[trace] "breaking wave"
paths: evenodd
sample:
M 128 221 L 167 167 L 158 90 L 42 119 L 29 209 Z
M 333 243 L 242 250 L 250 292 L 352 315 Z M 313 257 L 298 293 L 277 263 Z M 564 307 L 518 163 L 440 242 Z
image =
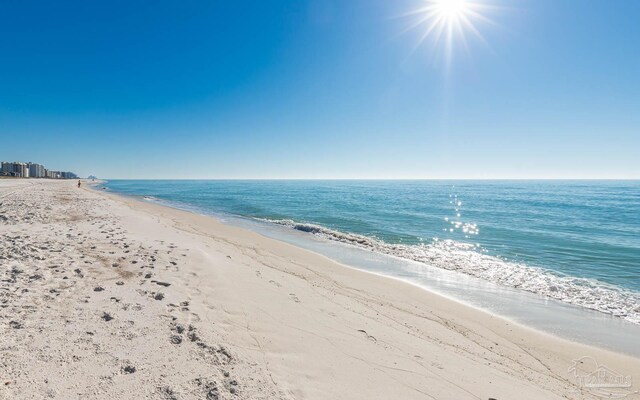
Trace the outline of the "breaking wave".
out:
M 419 262 L 431 266 L 459 272 L 506 286 L 520 289 L 579 306 L 619 317 L 636 324 L 640 324 L 640 293 L 628 290 L 596 280 L 562 275 L 556 272 L 541 268 L 533 267 L 521 263 L 506 261 L 497 257 L 479 252 L 476 245 L 449 240 L 436 240 L 428 244 L 409 245 L 387 243 L 378 239 L 356 234 L 341 232 L 313 224 L 301 223 L 286 219 L 275 220 L 269 219 L 260 220 L 280 225 L 335 241 L 384 254 Z

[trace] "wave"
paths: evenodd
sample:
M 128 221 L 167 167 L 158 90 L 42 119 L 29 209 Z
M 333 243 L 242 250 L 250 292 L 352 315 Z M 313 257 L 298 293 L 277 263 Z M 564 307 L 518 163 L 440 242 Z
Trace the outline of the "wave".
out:
M 429 244 L 409 245 L 388 243 L 372 237 L 333 230 L 319 225 L 297 222 L 287 219 L 258 219 L 300 231 L 361 248 L 422 263 L 426 265 L 459 272 L 506 286 L 524 290 L 568 303 L 619 317 L 636 324 L 640 324 L 640 293 L 635 292 L 596 280 L 562 275 L 556 272 L 519 263 L 507 261 L 495 256 L 481 253 L 477 245 L 448 240 L 435 240 Z

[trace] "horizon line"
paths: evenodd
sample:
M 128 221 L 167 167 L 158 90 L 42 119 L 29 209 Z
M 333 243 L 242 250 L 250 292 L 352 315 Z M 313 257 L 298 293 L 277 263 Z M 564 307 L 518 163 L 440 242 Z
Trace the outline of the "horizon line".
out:
M 330 177 L 322 178 L 290 178 L 286 177 L 264 178 L 120 178 L 116 177 L 112 178 L 100 178 L 96 177 L 97 180 L 174 180 L 195 181 L 199 180 L 236 181 L 326 181 L 330 180 L 335 181 L 467 181 L 471 180 L 476 181 L 570 181 L 639 181 L 640 177 L 632 178 L 611 177 L 601 178 L 597 177 L 591 178 L 562 177 L 558 178 L 539 177 L 527 178 L 502 177 L 488 178 L 463 178 L 459 177 L 443 178 L 406 178 L 402 177 L 396 178 L 362 178 L 358 177 L 340 178 L 334 178 Z

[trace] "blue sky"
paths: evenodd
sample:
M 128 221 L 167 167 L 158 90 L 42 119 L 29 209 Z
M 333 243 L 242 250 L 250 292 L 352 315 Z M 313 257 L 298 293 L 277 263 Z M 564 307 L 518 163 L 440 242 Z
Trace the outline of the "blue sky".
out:
M 42 162 L 49 167 L 109 178 L 640 178 L 640 1 L 630 0 L 535 0 L 491 1 L 492 8 L 483 11 L 495 24 L 477 24 L 486 42 L 468 36 L 468 51 L 456 40 L 450 66 L 443 63 L 441 50 L 430 40 L 415 48 L 426 26 L 401 34 L 413 19 L 399 16 L 425 4 L 422 0 L 140 1 L 0 1 L 0 159 Z

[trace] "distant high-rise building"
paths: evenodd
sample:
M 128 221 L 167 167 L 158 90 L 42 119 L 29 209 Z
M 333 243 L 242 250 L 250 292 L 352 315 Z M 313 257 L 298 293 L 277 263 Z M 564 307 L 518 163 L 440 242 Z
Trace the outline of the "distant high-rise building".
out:
M 6 175 L 17 177 L 22 177 L 24 178 L 29 177 L 29 169 L 27 163 L 17 162 L 2 162 L 2 173 Z
M 43 165 L 37 163 L 9 162 L 0 162 L 0 175 L 10 176 L 24 178 L 40 178 L 63 179 L 77 179 L 77 175 L 75 173 L 67 171 L 63 172 L 46 169 Z
M 47 169 L 45 171 L 45 177 L 51 179 L 55 179 L 59 178 L 59 172 Z
M 29 168 L 29 177 L 36 178 L 41 178 L 45 177 L 45 169 L 43 165 L 35 163 L 30 163 L 28 164 Z
M 75 173 L 67 171 L 63 171 L 65 172 L 60 172 L 61 178 L 64 179 L 76 179 L 77 177 L 77 175 Z

